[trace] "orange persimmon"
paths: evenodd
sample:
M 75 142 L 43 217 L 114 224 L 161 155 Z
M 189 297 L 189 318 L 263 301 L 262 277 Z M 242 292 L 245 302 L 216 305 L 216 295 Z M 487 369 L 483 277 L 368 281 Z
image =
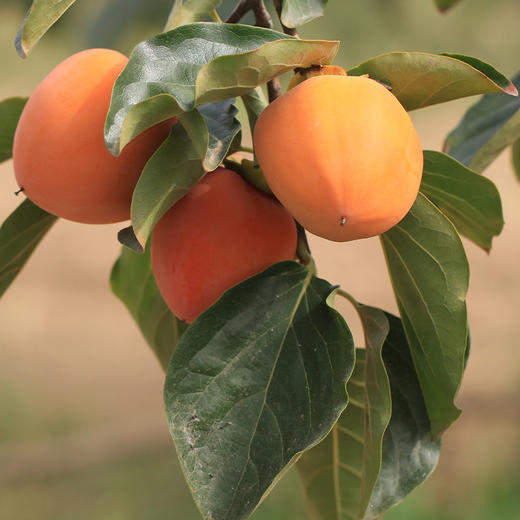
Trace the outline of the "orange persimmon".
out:
M 366 77 L 338 76 L 324 75 L 307 79 L 271 103 L 260 116 L 255 127 L 254 138 L 255 151 L 264 175 L 273 193 L 301 225 L 312 233 L 334 241 L 347 241 L 381 234 L 399 222 L 409 210 L 416 198 L 422 175 L 423 157 L 419 137 L 407 113 L 395 96 L 379 83 Z
M 250 185 L 236 173 L 227 169 L 219 168 L 207 175 L 196 185 L 163 216 L 153 230 L 151 252 L 152 269 L 160 291 L 165 301 L 176 316 L 187 322 L 191 322 L 219 298 L 227 289 L 277 262 L 295 258 L 297 239 L 296 225 L 292 217 L 274 198 L 260 192 Z
M 112 156 L 105 147 L 103 131 L 114 82 L 128 61 L 127 57 L 117 51 L 106 49 L 90 49 L 72 55 L 57 66 L 42 80 L 26 104 L 16 130 L 13 147 L 14 168 L 17 181 L 27 197 L 40 207 L 53 214 L 70 220 L 92 224 L 117 222 L 129 219 L 132 193 L 145 163 L 168 134 L 171 124 L 163 123 L 151 128 L 129 143 L 118 157 Z

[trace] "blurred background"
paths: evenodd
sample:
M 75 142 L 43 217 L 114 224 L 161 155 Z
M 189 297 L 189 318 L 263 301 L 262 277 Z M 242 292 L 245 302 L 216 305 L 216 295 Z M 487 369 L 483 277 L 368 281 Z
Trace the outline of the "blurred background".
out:
M 109 292 L 109 271 L 120 250 L 115 236 L 121 225 L 90 226 L 58 221 L 0 303 L 0 518 L 20 520 L 151 520 L 200 518 L 182 477 L 164 417 L 162 401 L 163 372 L 123 305 Z M 503 154 L 486 173 L 502 193 L 506 226 L 489 256 L 466 241 L 472 276 L 468 303 L 473 349 L 457 403 L 464 411 L 459 421 L 446 433 L 440 463 L 433 477 L 384 518 L 391 520 L 494 520 L 520 518 L 520 345 L 516 324 L 520 302 L 520 278 L 517 269 L 520 252 L 520 184 L 514 178 L 508 154 Z M 441 15 L 430 0 L 330 0 L 326 16 L 301 28 L 302 36 L 343 41 L 336 63 L 346 68 L 377 54 L 393 50 L 446 51 L 478 56 L 511 77 L 520 67 L 519 0 L 464 0 L 447 15 Z M 162 31 L 172 0 L 104 0 L 78 1 L 48 33 L 25 61 L 17 56 L 13 42 L 28 2 L 3 0 L 0 7 L 0 98 L 30 94 L 44 75 L 67 56 L 86 47 L 112 47 L 128 54 L 137 42 Z M 396 312 L 396 308 L 377 239 L 338 244 L 311 237 L 311 245 L 321 276 L 343 286 L 360 301 Z M 440 149 L 446 136 L 474 99 L 436 106 L 412 113 L 425 149 Z M 305 518 L 296 474 L 290 471 L 253 517 L 257 520 L 292 520 Z M 0 222 L 19 204 L 11 161 L 0 165 Z M 340 308 L 360 341 L 360 327 L 354 314 L 340 302 Z M 219 11 L 224 18 L 236 2 L 225 0 Z

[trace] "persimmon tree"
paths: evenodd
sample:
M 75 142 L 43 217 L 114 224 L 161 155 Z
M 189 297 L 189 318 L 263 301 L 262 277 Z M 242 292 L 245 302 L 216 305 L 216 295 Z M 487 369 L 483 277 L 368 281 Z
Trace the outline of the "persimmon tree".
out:
M 283 95 L 278 77 L 286 73 L 319 72 L 333 61 L 340 42 L 298 38 L 297 27 L 325 13 L 327 0 L 275 0 L 269 11 L 262 0 L 240 0 L 226 21 L 219 19 L 219 0 L 176 0 L 163 32 L 137 45 L 114 83 L 104 131 L 105 146 L 116 157 L 132 140 L 158 123 L 175 119 L 166 138 L 144 166 L 134 189 L 130 209 L 131 223 L 117 234 L 123 247 L 110 276 L 112 291 L 127 307 L 165 371 L 164 400 L 169 426 L 186 480 L 204 519 L 239 520 L 250 516 L 289 467 L 297 467 L 311 519 L 376 519 L 404 498 L 431 474 L 438 460 L 442 434 L 461 414 L 454 403 L 469 353 L 468 318 L 465 303 L 470 274 L 461 235 L 488 252 L 503 225 L 500 197 L 495 185 L 481 174 L 502 150 L 511 145 L 516 172 L 520 174 L 520 105 L 515 84 L 482 60 L 464 55 L 398 51 L 376 56 L 346 70 L 348 76 L 364 76 L 385 86 L 407 112 L 467 96 L 484 95 L 448 136 L 444 151 L 424 150 L 421 188 L 410 210 L 402 220 L 379 236 L 399 311 L 399 317 L 377 307 L 377 302 L 360 302 L 344 288 L 318 277 L 304 228 L 299 225 L 296 258 L 277 263 L 231 287 L 189 325 L 175 316 L 163 299 L 153 275 L 150 253 L 153 228 L 205 175 L 223 165 L 241 175 L 256 191 L 270 191 L 249 143 L 257 120 L 268 105 Z M 0 296 L 4 293 L 57 218 L 26 198 L 0 228 Z M 17 35 L 16 47 L 23 58 L 74 1 L 34 0 Z M 0 102 L 0 161 L 11 159 L 15 129 L 27 99 L 11 98 Z M 347 323 L 334 307 L 334 298 L 346 298 L 360 315 L 365 344 L 355 345 Z M 241 124 L 236 116 L 239 104 L 246 108 L 249 124 Z M 458 0 L 435 0 L 439 10 L 449 10 Z M 240 23 L 245 15 L 253 13 L 254 25 Z M 263 139 L 263 154 L 269 154 L 269 142 Z M 207 233 L 219 218 L 212 216 Z M 379 154 L 376 142 L 371 153 Z

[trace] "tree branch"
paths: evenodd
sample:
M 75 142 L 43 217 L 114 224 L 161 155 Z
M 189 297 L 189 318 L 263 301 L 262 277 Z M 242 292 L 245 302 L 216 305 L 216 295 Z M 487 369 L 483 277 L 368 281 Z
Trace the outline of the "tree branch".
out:
M 246 14 L 250 11 L 254 12 L 255 22 L 255 26 L 273 29 L 273 23 L 270 14 L 265 5 L 264 0 L 240 0 L 225 22 L 230 23 L 238 23 L 242 18 Z M 282 94 L 278 78 L 275 78 L 268 82 L 267 85 L 269 101 L 271 102 Z
M 255 25 L 261 27 L 272 28 L 273 26 L 272 20 L 263 0 L 240 0 L 226 21 L 228 23 L 238 23 L 242 18 L 246 14 L 250 11 L 253 11 L 255 18 Z
M 274 0 L 274 2 L 275 8 L 277 13 L 284 33 L 289 35 L 292 36 L 299 38 L 299 36 L 295 28 L 290 28 L 285 26 L 282 22 L 281 16 L 282 12 L 283 4 L 283 0 Z

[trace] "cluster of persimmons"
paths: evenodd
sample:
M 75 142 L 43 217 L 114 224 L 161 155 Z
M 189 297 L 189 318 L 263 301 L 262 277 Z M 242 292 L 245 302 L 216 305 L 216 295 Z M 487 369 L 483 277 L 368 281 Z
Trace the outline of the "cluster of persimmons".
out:
M 276 262 L 295 258 L 297 247 L 297 222 L 312 233 L 333 241 L 346 241 L 378 235 L 398 223 L 406 214 L 416 198 L 422 174 L 422 155 L 420 142 L 409 116 L 392 93 L 380 83 L 366 77 L 318 74 L 299 83 L 269 105 L 258 119 L 254 133 L 254 148 L 260 167 L 274 196 L 262 193 L 230 169 L 220 168 L 208 174 L 161 218 L 152 234 L 152 269 L 163 297 L 176 316 L 190 323 L 219 298 L 225 290 Z M 45 210 L 60 217 L 78 222 L 95 224 L 119 222 L 129 219 L 132 194 L 144 165 L 168 134 L 172 123 L 168 121 L 155 125 L 129 143 L 118 157 L 111 156 L 104 144 L 103 131 L 114 82 L 129 60 L 114 50 L 92 49 L 72 55 L 49 73 L 32 94 L 20 118 L 14 139 L 13 158 L 17 182 L 28 198 Z

